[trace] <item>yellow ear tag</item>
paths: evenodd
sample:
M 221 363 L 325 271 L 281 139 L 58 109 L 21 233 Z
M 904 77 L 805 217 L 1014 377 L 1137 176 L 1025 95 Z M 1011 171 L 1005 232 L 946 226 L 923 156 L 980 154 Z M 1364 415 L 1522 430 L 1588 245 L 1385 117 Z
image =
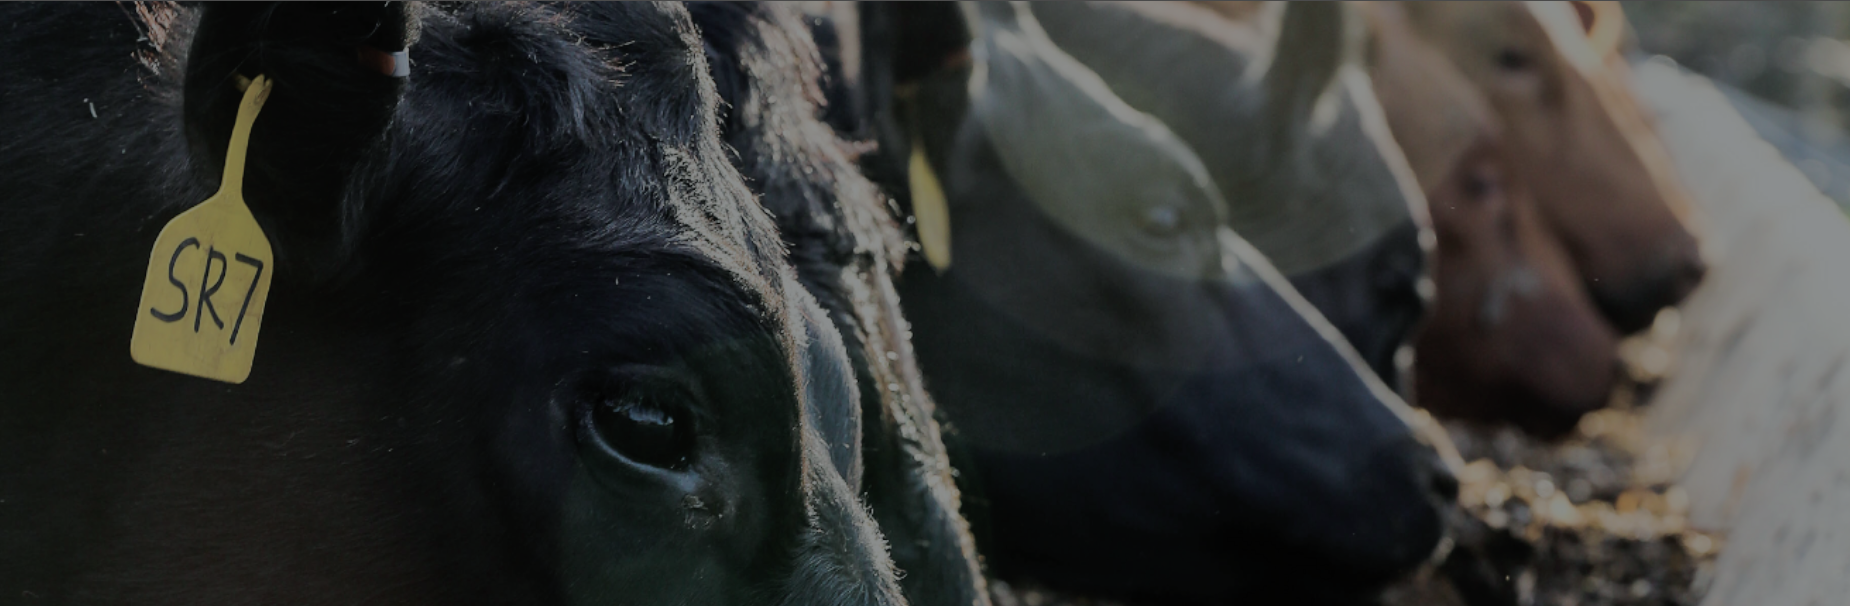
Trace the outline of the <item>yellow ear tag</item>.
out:
M 231 137 L 220 188 L 214 195 L 168 222 L 159 235 L 150 256 L 131 342 L 131 358 L 142 365 L 229 383 L 242 383 L 250 374 L 274 267 L 270 244 L 242 198 L 241 191 L 250 130 L 271 89 L 271 82 L 260 74 L 245 90 Z
M 938 272 L 944 272 L 951 265 L 951 250 L 950 225 L 948 205 L 940 184 L 931 168 L 921 145 L 915 144 L 910 158 L 908 181 L 919 240 L 928 264 Z

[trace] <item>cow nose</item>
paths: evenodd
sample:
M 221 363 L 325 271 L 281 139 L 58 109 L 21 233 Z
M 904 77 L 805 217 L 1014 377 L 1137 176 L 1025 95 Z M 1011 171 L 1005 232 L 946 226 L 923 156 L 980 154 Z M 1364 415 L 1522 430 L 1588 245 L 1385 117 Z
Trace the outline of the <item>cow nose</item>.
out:
M 1708 270 L 1706 262 L 1699 253 L 1685 256 L 1674 271 L 1671 280 L 1670 304 L 1674 305 L 1683 301 L 1700 285 Z
M 1427 485 L 1431 492 L 1443 502 L 1450 503 L 1456 501 L 1461 483 L 1439 455 L 1431 449 L 1423 447 L 1425 473 L 1428 478 Z
M 1423 491 L 1425 496 L 1435 497 L 1442 502 L 1449 502 L 1456 499 L 1460 485 L 1456 477 L 1433 448 L 1416 439 L 1411 433 L 1383 442 L 1367 453 L 1375 474 L 1410 473 L 1414 486 L 1410 487 Z M 1397 470 L 1383 469 L 1384 466 L 1400 468 Z
M 1377 451 L 1376 456 L 1385 459 L 1397 461 L 1412 468 L 1413 478 L 1419 488 L 1424 489 L 1427 495 L 1445 503 L 1456 501 L 1459 489 L 1459 481 L 1433 448 L 1410 435 L 1402 439 L 1397 439 L 1383 445 L 1383 450 Z
M 1458 482 L 1433 449 L 1405 433 L 1358 453 L 1366 457 L 1363 480 L 1374 488 L 1365 505 L 1371 528 L 1346 545 L 1356 570 L 1385 577 L 1400 574 L 1417 566 L 1429 557 L 1443 534 L 1443 519 L 1455 501 L 1459 490 Z
M 1695 290 L 1707 273 L 1707 266 L 1693 241 L 1667 250 L 1657 266 L 1651 284 L 1651 291 L 1643 299 L 1633 318 L 1621 327 L 1626 335 L 1648 327 L 1661 309 L 1680 304 Z
M 1692 240 L 1668 248 L 1632 283 L 1617 283 L 1595 284 L 1592 289 L 1598 307 L 1620 334 L 1632 334 L 1649 326 L 1661 309 L 1679 304 L 1693 292 L 1704 278 L 1708 268 Z

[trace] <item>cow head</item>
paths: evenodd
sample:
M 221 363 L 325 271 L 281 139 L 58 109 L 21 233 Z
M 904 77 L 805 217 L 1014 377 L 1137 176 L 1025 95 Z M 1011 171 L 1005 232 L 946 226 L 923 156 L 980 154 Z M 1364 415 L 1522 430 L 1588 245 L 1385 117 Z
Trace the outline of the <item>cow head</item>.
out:
M 894 47 L 869 48 L 867 83 L 890 82 L 895 98 L 877 131 L 898 135 L 881 141 L 880 156 L 904 159 L 915 152 L 943 193 L 953 262 L 941 272 L 921 262 L 910 264 L 900 286 L 922 367 L 959 443 L 974 453 L 975 466 L 962 469 L 990 531 L 983 552 L 1000 574 L 1036 578 L 1068 588 L 1152 597 L 1210 600 L 1283 596 L 1335 600 L 1359 595 L 1423 559 L 1437 539 L 1449 478 L 1396 414 L 1397 399 L 1362 367 L 1338 335 L 1229 224 L 1230 210 L 1203 164 L 1167 126 L 1118 99 L 1101 79 L 1051 44 L 1026 6 L 987 2 L 977 6 L 877 6 L 865 15 L 865 40 L 894 40 Z M 913 191 L 901 180 L 893 192 Z
M 1660 308 L 1680 302 L 1699 282 L 1705 269 L 1696 240 L 1685 223 L 1690 203 L 1674 174 L 1666 150 L 1650 129 L 1623 76 L 1608 64 L 1611 48 L 1594 47 L 1586 31 L 1593 30 L 1602 44 L 1618 43 L 1609 21 L 1619 17 L 1616 11 L 1583 11 L 1561 2 L 1411 3 L 1408 15 L 1424 37 L 1439 46 L 1483 92 L 1503 122 L 1513 170 L 1533 188 L 1542 215 L 1563 243 L 1604 315 L 1623 333 L 1647 326 Z
M 623 44 L 591 47 L 566 29 L 574 17 L 539 6 L 492 5 L 436 8 L 374 5 L 217 5 L 176 13 L 151 64 L 173 68 L 150 76 L 135 63 L 137 25 L 115 7 L 9 7 L 8 20 L 42 32 L 5 41 L 7 82 L 95 91 L 98 119 L 10 93 L 0 103 L 23 122 L 6 127 L 1 178 L 21 212 L 93 238 L 62 238 L 47 251 L 10 237 L 6 278 L 31 281 L 67 276 L 57 297 L 6 297 L 0 395 L 7 403 L 5 549 L 37 560 L 6 572 L 7 586 L 67 600 L 160 603 L 242 602 L 903 604 L 880 536 L 853 491 L 859 429 L 851 374 L 839 335 L 784 264 L 774 228 L 725 157 L 697 33 L 678 5 L 630 4 L 615 10 Z M 263 74 L 276 84 L 252 131 L 244 195 L 276 250 L 275 276 L 253 373 L 235 386 L 132 365 L 125 353 L 135 276 L 162 221 L 211 191 L 244 77 Z M 415 63 L 407 80 L 376 72 L 380 54 L 408 47 Z M 55 80 L 34 64 L 60 64 Z
M 840 62 L 826 74 L 823 55 L 808 32 L 833 21 L 813 21 L 788 3 L 695 2 L 687 5 L 700 31 L 722 104 L 722 136 L 736 153 L 737 164 L 777 224 L 801 284 L 817 298 L 843 336 L 854 370 L 863 413 L 864 482 L 858 485 L 890 546 L 906 597 L 913 606 L 987 606 L 988 596 L 967 523 L 959 511 L 959 499 L 931 397 L 926 393 L 893 281 L 907 244 L 887 201 L 854 163 L 860 147 L 844 142 L 823 119 L 825 99 L 851 105 Z M 837 5 L 837 18 L 854 14 Z
M 1040 3 L 1034 9 L 1054 41 L 1097 74 L 1129 104 L 1168 124 L 1199 156 L 1227 201 L 1229 225 L 1262 252 L 1345 337 L 1379 376 L 1394 385 L 1401 369 L 1394 359 L 1424 312 L 1425 297 L 1421 289 L 1430 238 L 1423 199 L 1386 127 L 1353 48 L 1359 43 L 1357 23 L 1343 4 L 1272 4 L 1241 13 L 1242 22 L 1189 3 Z
M 1439 50 L 1416 35 L 1399 3 L 1366 4 L 1373 80 L 1388 121 L 1426 192 L 1438 238 L 1434 316 L 1418 338 L 1414 392 L 1423 406 L 1445 416 L 1513 420 L 1532 433 L 1553 434 L 1571 430 L 1582 413 L 1605 405 L 1616 370 L 1616 335 L 1599 317 L 1561 245 L 1540 216 L 1526 182 L 1509 172 L 1498 120 L 1482 95 Z

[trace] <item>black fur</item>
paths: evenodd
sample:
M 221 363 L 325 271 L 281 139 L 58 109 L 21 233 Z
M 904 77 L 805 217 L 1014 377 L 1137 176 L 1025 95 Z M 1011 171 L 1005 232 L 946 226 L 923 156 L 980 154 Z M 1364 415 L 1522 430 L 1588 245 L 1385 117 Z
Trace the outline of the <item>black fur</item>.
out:
M 620 43 L 590 47 L 571 32 L 574 15 L 542 7 L 494 4 L 438 8 L 377 4 L 225 6 L 6 5 L 0 52 L 0 283 L 0 422 L 0 553 L 19 555 L 0 570 L 0 586 L 57 603 L 676 603 L 902 604 L 881 538 L 826 448 L 842 435 L 828 411 L 853 410 L 851 372 L 838 335 L 797 283 L 770 222 L 725 156 L 699 38 L 678 5 L 626 4 L 604 30 Z M 231 73 L 271 75 L 277 86 L 254 129 L 245 193 L 279 256 L 253 375 L 238 386 L 136 366 L 126 353 L 142 271 L 161 225 L 214 190 L 237 90 Z M 677 386 L 661 399 L 694 429 L 692 453 L 675 469 L 637 464 L 601 440 L 591 412 L 650 380 Z M 387 49 L 410 43 L 414 74 L 401 83 L 355 65 L 355 41 Z
M 1200 7 L 1169 5 L 1146 11 L 1139 7 L 1099 3 L 1037 5 L 1034 12 L 1055 42 L 1101 76 L 1125 102 L 1164 121 L 1199 154 L 1235 213 L 1234 229 L 1279 264 L 1294 287 L 1332 323 L 1385 383 L 1396 388 L 1401 378 L 1395 359 L 1426 314 L 1428 302 L 1417 285 L 1427 276 L 1428 251 L 1421 243 L 1425 209 L 1414 209 L 1394 171 L 1363 127 L 1372 100 L 1358 99 L 1354 83 L 1339 80 L 1353 36 L 1344 33 L 1356 23 L 1338 3 L 1302 3 L 1285 11 L 1276 41 L 1249 37 Z M 1309 249 L 1361 241 L 1372 239 L 1316 264 L 1286 260 Z M 1315 112 L 1330 110 L 1330 124 L 1316 124 Z
M 1393 395 L 1362 379 L 1368 368 L 1338 348 L 1335 328 L 1306 318 L 1307 303 L 1262 259 L 1214 218 L 1184 222 L 1185 233 L 1209 244 L 1194 275 L 1151 266 L 1067 228 L 1073 216 L 1117 210 L 1118 199 L 1101 197 L 1095 209 L 1064 200 L 1034 200 L 1006 167 L 990 127 L 975 121 L 969 82 L 974 68 L 956 53 L 965 31 L 958 8 L 938 3 L 867 3 L 863 7 L 865 97 L 880 148 L 865 163 L 890 196 L 907 196 L 906 161 L 914 146 L 922 146 L 948 197 L 954 263 L 942 274 L 915 260 L 901 275 L 900 290 L 927 383 L 956 430 L 946 436 L 971 455 L 960 476 L 986 561 L 1002 579 L 1030 579 L 1071 591 L 1105 593 L 1141 602 L 1188 604 L 1347 604 L 1365 600 L 1381 585 L 1419 564 L 1437 542 L 1450 477 L 1383 401 Z M 1122 164 L 1143 167 L 1145 161 L 1161 147 L 1126 148 Z M 1111 167 L 1076 166 L 1052 179 L 1081 179 Z M 1070 128 L 1108 130 L 1110 125 L 1074 124 Z
M 864 420 L 865 492 L 903 574 L 902 587 L 913 606 L 987 604 L 986 594 L 933 413 L 935 407 L 923 389 L 892 278 L 907 245 L 877 189 L 854 166 L 855 148 L 841 140 L 823 119 L 825 67 L 800 15 L 789 6 L 772 3 L 700 3 L 688 5 L 703 35 L 718 89 L 729 107 L 722 110 L 724 138 L 737 152 L 739 166 L 779 225 L 802 283 L 829 311 L 845 339 L 857 373 Z

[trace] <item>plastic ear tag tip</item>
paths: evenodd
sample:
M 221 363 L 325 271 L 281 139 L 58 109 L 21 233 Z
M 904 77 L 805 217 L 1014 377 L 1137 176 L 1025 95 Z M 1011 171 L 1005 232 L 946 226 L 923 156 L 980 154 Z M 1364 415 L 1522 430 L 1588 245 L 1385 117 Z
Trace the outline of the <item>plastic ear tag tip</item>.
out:
M 131 341 L 131 357 L 141 365 L 234 384 L 243 382 L 250 373 L 274 269 L 272 247 L 242 197 L 242 182 L 251 128 L 271 90 L 271 81 L 259 74 L 244 91 L 228 149 L 220 190 L 168 222 L 157 238 L 148 263 Z
M 941 273 L 949 268 L 952 263 L 949 210 L 941 185 L 931 167 L 921 145 L 915 145 L 909 162 L 908 180 L 918 236 L 925 259 L 932 268 Z
M 359 62 L 370 69 L 383 75 L 398 78 L 408 77 L 410 73 L 410 64 L 408 50 L 403 50 L 388 52 L 377 49 L 367 45 L 361 45 L 358 50 Z
M 410 63 L 407 50 L 402 50 L 389 53 L 394 60 L 393 65 L 393 69 L 389 75 L 396 78 L 404 78 L 410 76 Z

